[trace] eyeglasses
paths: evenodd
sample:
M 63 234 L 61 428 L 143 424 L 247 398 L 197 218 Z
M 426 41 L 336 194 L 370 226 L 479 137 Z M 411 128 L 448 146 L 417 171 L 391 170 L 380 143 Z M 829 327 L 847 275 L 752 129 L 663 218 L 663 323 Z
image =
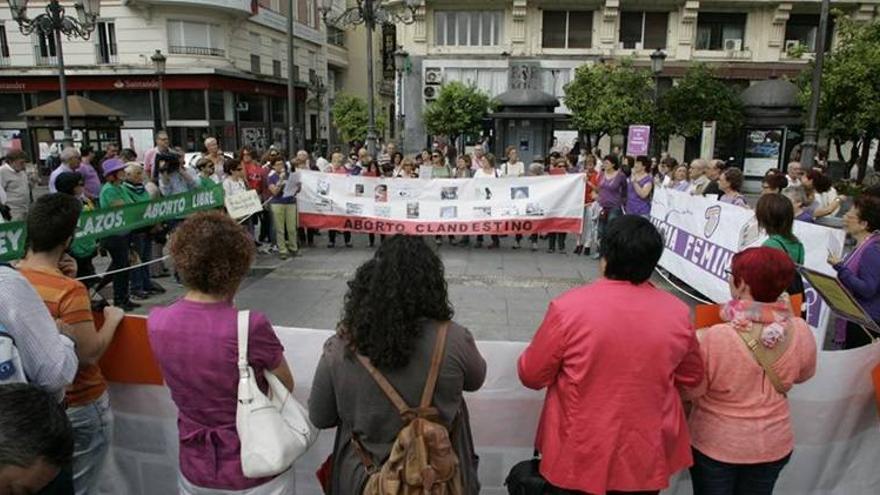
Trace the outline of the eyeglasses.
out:
M 724 273 L 729 276 L 732 276 L 732 270 L 728 268 L 724 270 Z

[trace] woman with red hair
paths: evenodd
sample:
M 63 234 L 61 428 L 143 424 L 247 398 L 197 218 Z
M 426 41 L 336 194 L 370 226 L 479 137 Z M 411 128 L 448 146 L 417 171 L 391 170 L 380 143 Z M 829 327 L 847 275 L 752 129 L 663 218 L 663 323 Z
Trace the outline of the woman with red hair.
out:
M 786 394 L 795 383 L 801 383 L 814 376 L 816 364 L 816 342 L 805 321 L 792 314 L 788 298 L 780 298 L 794 276 L 795 267 L 789 256 L 781 250 L 765 247 L 745 249 L 733 257 L 729 282 L 732 300 L 722 307 L 721 317 L 726 322 L 698 332 L 706 373 L 703 381 L 697 388 L 685 391 L 685 397 L 694 399 L 694 407 L 689 421 L 694 459 L 691 473 L 695 495 L 746 493 L 750 495 L 770 495 L 780 472 L 790 459 L 795 444 Z

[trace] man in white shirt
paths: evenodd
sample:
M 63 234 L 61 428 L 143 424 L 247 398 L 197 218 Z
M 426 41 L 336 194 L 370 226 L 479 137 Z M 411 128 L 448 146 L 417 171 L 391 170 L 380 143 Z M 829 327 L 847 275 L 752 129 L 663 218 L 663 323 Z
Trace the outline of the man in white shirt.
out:
M 786 173 L 786 177 L 788 181 L 788 186 L 790 187 L 801 186 L 801 178 L 803 175 L 803 171 L 801 163 L 796 161 L 793 161 L 788 164 Z
M 31 195 L 32 182 L 26 169 L 27 156 L 22 151 L 11 151 L 7 157 L 5 162 L 0 168 L 0 188 L 5 196 L 3 203 L 10 208 L 11 221 L 21 221 L 25 219 L 31 202 Z

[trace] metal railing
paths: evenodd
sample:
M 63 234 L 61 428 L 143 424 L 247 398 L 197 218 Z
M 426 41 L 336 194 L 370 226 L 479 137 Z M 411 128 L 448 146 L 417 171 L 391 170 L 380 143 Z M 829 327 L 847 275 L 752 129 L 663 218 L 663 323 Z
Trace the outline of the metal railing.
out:
M 34 45 L 34 53 L 35 65 L 40 66 L 58 66 L 58 61 L 57 56 L 51 55 L 43 56 L 42 53 L 41 48 L 38 43 L 37 45 Z
M 328 27 L 327 34 L 327 42 L 335 46 L 345 48 L 345 32 L 337 28 Z
M 103 45 L 103 46 L 99 43 L 95 45 L 96 55 L 96 65 L 113 65 L 118 63 L 117 51 L 117 47 L 115 43 Z
M 191 46 L 179 46 L 171 45 L 168 52 L 172 54 L 189 55 L 213 56 L 220 57 L 225 56 L 225 50 L 218 48 L 201 47 Z

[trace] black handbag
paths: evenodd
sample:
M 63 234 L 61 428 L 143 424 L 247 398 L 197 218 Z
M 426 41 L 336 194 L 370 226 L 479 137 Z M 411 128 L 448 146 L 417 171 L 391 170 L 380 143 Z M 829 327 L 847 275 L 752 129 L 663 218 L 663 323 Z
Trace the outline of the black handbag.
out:
M 505 481 L 509 495 L 544 495 L 552 492 L 553 486 L 540 474 L 539 469 L 540 459 L 534 457 L 533 459 L 522 461 L 513 466 L 508 475 Z

